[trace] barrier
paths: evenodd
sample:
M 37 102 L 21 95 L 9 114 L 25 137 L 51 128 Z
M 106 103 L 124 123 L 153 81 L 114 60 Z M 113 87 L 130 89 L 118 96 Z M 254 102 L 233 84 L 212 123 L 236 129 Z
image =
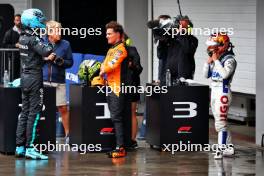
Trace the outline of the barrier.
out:
M 0 80 L 1 84 L 3 82 L 2 78 L 3 80 L 4 71 L 7 70 L 9 75 L 9 79 L 11 82 L 14 78 L 14 62 L 17 57 L 16 57 L 19 53 L 19 49 L 15 48 L 0 48 L 0 61 L 1 59 L 0 66 Z

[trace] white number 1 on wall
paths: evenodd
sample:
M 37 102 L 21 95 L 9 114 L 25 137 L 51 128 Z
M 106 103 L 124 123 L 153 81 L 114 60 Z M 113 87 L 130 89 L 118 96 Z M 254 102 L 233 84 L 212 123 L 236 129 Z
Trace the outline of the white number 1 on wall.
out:
M 96 119 L 110 119 L 110 112 L 108 108 L 108 104 L 106 103 L 96 103 L 96 106 L 104 106 L 104 115 L 102 116 L 96 116 Z

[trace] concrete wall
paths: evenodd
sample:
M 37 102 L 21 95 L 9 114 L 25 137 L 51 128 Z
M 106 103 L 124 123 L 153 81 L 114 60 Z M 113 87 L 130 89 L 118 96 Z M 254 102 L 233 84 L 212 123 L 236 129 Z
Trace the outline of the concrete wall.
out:
M 55 7 L 54 5 L 55 1 L 53 0 L 44 0 L 46 1 L 40 0 L 31 0 L 31 7 L 34 8 L 38 8 L 42 10 L 45 15 L 48 21 L 49 20 L 55 20 Z
M 263 22 L 264 16 L 264 10 L 263 12 L 264 6 L 264 1 L 262 0 L 257 0 L 257 23 L 256 29 L 257 29 L 256 33 L 257 37 L 257 41 L 256 47 L 257 45 L 256 52 L 256 80 L 256 144 L 261 145 L 261 138 L 264 133 L 264 55 L 263 51 L 264 47 L 264 20 Z
M 117 21 L 123 25 L 124 27 L 125 32 L 130 36 L 133 41 L 133 44 L 136 46 L 141 58 L 141 63 L 144 69 L 142 74 L 141 75 L 141 84 L 144 85 L 147 81 L 148 77 L 148 30 L 146 26 L 146 24 L 148 20 L 148 0 L 117 0 Z

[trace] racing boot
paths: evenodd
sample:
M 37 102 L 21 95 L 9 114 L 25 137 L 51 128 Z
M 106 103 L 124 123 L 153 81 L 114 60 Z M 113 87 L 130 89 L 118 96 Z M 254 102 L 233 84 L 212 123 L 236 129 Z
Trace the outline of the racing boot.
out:
M 108 155 L 109 158 L 118 158 L 125 157 L 126 156 L 126 152 L 124 147 L 116 147 L 116 149 L 109 152 Z
M 19 158 L 24 157 L 25 157 L 25 155 L 26 151 L 25 146 L 18 146 L 16 147 L 15 156 Z
M 40 160 L 47 160 L 48 158 L 48 156 L 44 155 L 41 153 L 36 151 L 35 148 L 28 148 L 27 147 L 25 156 L 27 159 Z
M 222 151 L 223 156 L 231 156 L 235 154 L 233 153 L 235 153 L 233 144 L 231 142 L 231 136 L 230 131 L 224 130 L 225 131 L 220 131 L 218 134 L 218 144 Z
M 221 149 L 219 148 L 218 147 L 214 155 L 214 159 L 217 160 L 224 158 L 223 157 L 223 153 Z
M 235 152 L 235 150 L 233 144 L 229 144 L 225 150 L 223 150 L 223 156 L 230 157 L 234 156 Z

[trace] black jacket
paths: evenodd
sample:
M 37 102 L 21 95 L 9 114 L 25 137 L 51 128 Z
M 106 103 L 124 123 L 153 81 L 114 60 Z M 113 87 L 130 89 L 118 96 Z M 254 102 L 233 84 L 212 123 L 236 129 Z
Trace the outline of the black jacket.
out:
M 13 28 L 11 28 L 5 33 L 2 44 L 4 48 L 16 48 L 15 44 L 18 43 L 20 35 L 18 32 L 13 30 Z M 13 65 L 14 70 L 12 71 L 13 75 L 11 73 L 11 78 L 15 79 L 20 77 L 20 67 L 19 52 L 13 52 L 14 56 Z M 10 58 L 12 56 L 11 53 L 12 52 L 8 52 Z
M 168 45 L 167 41 L 165 41 L 159 40 L 159 43 L 157 47 L 157 55 L 158 59 L 163 60 L 166 62 L 168 53 Z
M 3 41 L 2 43 L 4 48 L 16 48 L 15 45 L 19 40 L 19 36 L 20 36 L 18 32 L 14 31 L 12 27 L 11 29 L 10 29 L 6 32 L 4 36 Z
M 22 74 L 32 74 L 32 75 L 36 74 L 40 74 L 42 78 L 42 67 L 44 62 L 43 61 L 43 57 L 46 57 L 52 52 L 53 48 L 51 44 L 44 44 L 44 42 L 37 36 L 33 35 L 33 31 L 29 29 L 25 29 L 27 30 L 22 31 L 21 35 L 19 39 L 20 49 L 20 58 L 21 62 Z
M 38 36 L 34 35 L 32 30 L 26 28 L 21 34 L 19 39 L 20 57 L 22 70 L 21 75 L 22 104 L 22 111 L 18 123 L 16 137 L 17 135 L 16 142 L 17 145 L 26 145 L 27 147 L 31 147 L 35 141 L 36 132 L 35 127 L 38 123 L 39 119 L 38 118 L 41 112 L 43 104 L 43 87 L 42 68 L 43 60 L 42 58 L 47 56 L 51 53 L 53 49 L 52 45 L 47 45 L 42 42 Z M 26 138 L 25 135 L 25 130 L 26 132 Z
M 194 55 L 196 51 L 198 44 L 198 39 L 192 35 L 178 35 L 176 38 L 172 39 L 169 43 L 168 49 L 167 64 L 166 69 L 170 69 L 171 74 L 172 78 L 177 79 L 181 78 L 182 77 L 186 79 L 193 79 L 193 75 L 195 70 L 195 64 Z
M 141 66 L 139 53 L 138 52 L 136 48 L 137 47 L 131 46 L 126 46 L 126 49 L 128 54 L 127 59 L 128 63 L 127 64 L 129 65 L 129 62 L 131 62 L 131 66 L 129 66 L 128 67 L 127 74 L 126 72 L 127 76 L 126 75 L 127 82 L 126 80 L 127 85 L 136 86 L 140 86 L 140 75 L 143 70 L 143 67 Z

